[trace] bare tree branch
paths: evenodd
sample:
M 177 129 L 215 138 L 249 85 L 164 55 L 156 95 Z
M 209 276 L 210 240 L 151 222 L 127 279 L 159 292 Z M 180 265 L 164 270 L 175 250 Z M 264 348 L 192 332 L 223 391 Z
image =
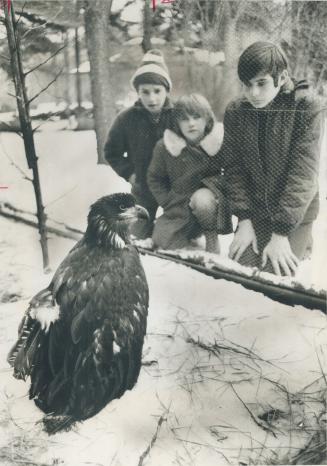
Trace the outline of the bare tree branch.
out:
M 43 24 L 41 24 L 37 26 L 31 27 L 26 31 L 25 32 L 21 37 L 22 40 L 26 38 L 28 34 L 29 34 L 33 31 L 37 30 L 38 29 L 45 29 L 47 24 L 46 22 Z
M 56 74 L 55 78 L 48 83 L 47 86 L 46 86 L 42 89 L 35 95 L 30 99 L 29 98 L 28 104 L 32 104 L 30 103 L 32 102 L 44 92 L 55 82 L 62 73 L 63 71 L 63 66 L 60 71 Z
M 15 167 L 23 176 L 23 179 L 25 179 L 31 182 L 33 181 L 25 172 L 20 166 L 15 163 L 6 150 L 1 139 L 0 140 L 0 144 L 5 155 L 8 159 L 9 160 L 11 165 Z M 23 136 L 19 134 L 21 138 Z
M 33 133 L 33 134 L 45 124 L 45 122 L 46 122 L 50 119 L 47 119 L 32 129 Z
M 48 62 L 53 58 L 67 46 L 65 45 L 55 51 L 55 52 L 42 62 L 41 62 L 37 65 L 24 73 L 25 77 L 29 74 L 33 72 Z
M 18 18 L 16 22 L 16 28 L 20 22 L 21 18 L 22 18 L 22 14 L 24 11 L 26 5 L 26 1 L 25 1 L 21 10 L 21 13 L 20 13 Z
M 63 194 L 56 198 L 46 204 L 45 203 L 45 208 L 47 208 L 51 205 L 52 205 L 57 202 L 61 199 L 63 198 L 76 189 L 77 185 L 77 184 L 67 191 L 63 193 Z M 150 362 L 153 363 L 153 361 Z
M 21 39 L 24 39 L 29 33 L 38 29 L 45 29 L 49 24 L 54 23 L 54 22 L 58 16 L 62 11 L 64 7 L 62 6 L 61 5 L 59 9 L 57 12 L 52 18 L 48 19 L 46 19 L 44 18 L 44 22 L 41 24 L 37 26 L 30 28 L 22 35 Z M 24 16 L 24 11 L 22 10 L 19 12 L 21 16 Z M 43 20 L 43 18 L 40 17 L 40 21 Z
M 37 130 L 43 126 L 44 126 L 44 124 L 50 121 L 51 121 L 51 119 L 55 116 L 57 116 L 60 112 L 61 111 L 52 113 L 39 124 L 37 126 L 33 128 L 33 133 L 37 131 Z
M 9 92 L 7 92 L 7 95 L 16 99 L 16 98 L 20 98 L 19 97 L 15 97 L 17 96 Z

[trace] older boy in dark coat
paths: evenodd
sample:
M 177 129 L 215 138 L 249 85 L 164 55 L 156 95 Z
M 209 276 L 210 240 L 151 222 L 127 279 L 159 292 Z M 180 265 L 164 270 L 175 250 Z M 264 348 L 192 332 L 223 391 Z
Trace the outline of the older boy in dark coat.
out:
M 225 134 L 221 154 L 225 161 L 227 183 L 231 210 L 238 218 L 239 222 L 230 250 L 230 257 L 245 265 L 261 267 L 276 274 L 294 275 L 300 261 L 312 246 L 312 225 L 318 213 L 319 205 L 318 180 L 320 145 L 322 122 L 320 107 L 310 95 L 306 82 L 293 82 L 288 75 L 286 57 L 279 47 L 269 42 L 256 42 L 246 49 L 239 59 L 238 74 L 244 86 L 244 98 L 232 102 L 227 108 L 224 119 Z
M 131 81 L 137 91 L 139 99 L 133 106 L 123 111 L 117 116 L 110 129 L 104 151 L 106 160 L 119 175 L 132 184 L 132 192 L 136 198 L 137 202 L 148 210 L 150 217 L 150 222 L 140 221 L 134 227 L 132 233 L 139 238 L 145 238 L 151 236 L 155 217 L 158 205 L 148 187 L 146 177 L 148 167 L 151 161 L 154 147 L 158 140 L 162 138 L 165 129 L 172 127 L 172 105 L 168 96 L 172 86 L 171 80 L 161 52 L 157 50 L 151 50 L 145 54 L 141 65 L 134 74 Z

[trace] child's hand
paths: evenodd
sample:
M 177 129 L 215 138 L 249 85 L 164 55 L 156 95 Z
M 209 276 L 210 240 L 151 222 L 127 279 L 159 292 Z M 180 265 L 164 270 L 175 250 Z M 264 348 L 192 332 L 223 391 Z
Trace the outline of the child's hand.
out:
M 251 221 L 250 219 L 246 219 L 239 222 L 237 230 L 235 233 L 234 238 L 230 247 L 229 252 L 229 257 L 237 262 L 241 257 L 242 255 L 249 246 L 252 245 L 253 250 L 256 254 L 260 253 L 258 251 L 256 235 Z
M 269 242 L 266 246 L 263 251 L 262 258 L 262 267 L 264 267 L 269 259 L 272 265 L 274 272 L 278 275 L 282 275 L 281 270 L 282 270 L 284 275 L 291 276 L 295 274 L 299 264 L 299 260 L 292 251 L 288 238 L 284 236 L 273 233 L 271 238 Z

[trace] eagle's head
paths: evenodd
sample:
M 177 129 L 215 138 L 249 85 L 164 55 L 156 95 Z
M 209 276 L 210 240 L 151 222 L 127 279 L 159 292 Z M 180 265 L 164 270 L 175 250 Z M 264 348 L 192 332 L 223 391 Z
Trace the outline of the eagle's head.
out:
M 136 204 L 135 199 L 130 193 L 117 193 L 112 195 L 104 196 L 91 205 L 88 217 L 88 225 L 86 233 L 86 239 L 93 243 L 107 247 L 124 248 L 129 241 L 129 227 L 140 218 L 145 219 L 149 219 L 149 215 L 146 209 Z

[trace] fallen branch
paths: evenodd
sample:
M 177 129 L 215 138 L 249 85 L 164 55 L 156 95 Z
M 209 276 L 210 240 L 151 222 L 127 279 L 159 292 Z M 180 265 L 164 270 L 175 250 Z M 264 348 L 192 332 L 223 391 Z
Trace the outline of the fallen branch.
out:
M 138 249 L 140 253 L 151 255 L 183 265 L 191 268 L 216 279 L 223 279 L 237 283 L 248 289 L 259 292 L 276 301 L 292 306 L 299 304 L 309 309 L 318 309 L 326 313 L 327 298 L 326 291 L 322 290 L 318 291 L 312 288 L 308 289 L 299 283 L 293 286 L 282 283 L 277 284 L 261 275 L 262 272 L 254 271 L 251 276 L 240 270 L 235 270 L 223 264 L 217 263 L 214 265 L 206 263 L 202 257 L 186 257 L 182 256 L 180 251 L 170 251 L 164 250 L 154 251 L 148 248 L 140 246 Z M 246 269 L 244 266 L 238 266 L 241 268 Z
M 13 129 L 12 125 L 11 125 L 6 122 L 2 120 L 0 120 L 0 123 L 6 126 L 10 132 L 14 132 L 15 133 L 21 137 L 22 137 L 21 133 L 17 130 Z
M 191 268 L 201 273 L 218 279 L 223 278 L 236 283 L 240 283 L 247 288 L 257 291 L 277 301 L 285 303 L 284 296 L 288 295 L 289 299 L 288 305 L 293 306 L 296 302 L 309 309 L 319 309 L 326 313 L 326 291 L 317 292 L 311 289 L 294 289 L 279 285 L 274 285 L 256 277 L 246 278 L 248 284 L 242 283 L 244 278 L 238 273 L 228 270 L 220 271 L 216 268 L 212 270 L 177 257 L 170 254 L 166 254 L 136 245 L 140 253 L 169 261 L 175 262 Z M 73 239 L 79 239 L 83 232 L 62 223 L 66 230 L 78 234 L 70 234 L 58 229 L 56 232 L 50 229 L 50 231 L 60 236 Z M 17 221 L 25 221 L 18 216 L 11 216 L 5 215 L 2 211 L 0 213 Z M 34 221 L 27 223 L 31 226 L 36 226 Z M 275 367 L 272 361 L 263 361 Z M 273 290 L 273 295 L 269 292 Z M 278 369 L 285 370 L 280 368 Z
M 0 215 L 1 215 L 12 220 L 20 222 L 33 227 L 38 229 L 38 225 L 36 221 L 30 220 L 14 213 L 11 213 L 2 209 L 0 204 Z M 71 231 L 64 231 L 61 229 L 53 227 L 47 226 L 46 225 L 46 229 L 47 233 L 52 233 L 58 236 L 70 239 L 77 240 L 81 238 L 81 234 L 75 233 Z

